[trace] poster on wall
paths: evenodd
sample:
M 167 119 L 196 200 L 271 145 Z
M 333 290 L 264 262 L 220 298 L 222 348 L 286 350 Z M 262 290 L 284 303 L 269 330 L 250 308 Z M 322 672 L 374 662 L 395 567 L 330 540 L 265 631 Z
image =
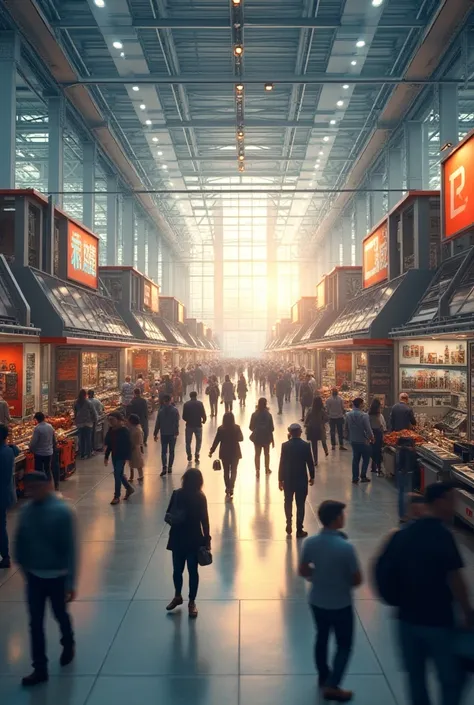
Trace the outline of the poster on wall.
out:
M 35 376 L 35 367 L 36 357 L 35 353 L 27 353 L 26 358 L 26 382 L 25 391 L 26 395 L 34 394 Z
M 367 237 L 363 242 L 363 287 L 366 288 L 378 283 L 382 282 L 388 278 L 388 247 L 387 222 L 384 222 L 381 226 Z
M 41 411 L 47 416 L 49 412 L 49 381 L 41 381 Z
M 68 224 L 67 245 L 67 278 L 94 289 L 98 289 L 98 271 L 99 239 L 81 228 L 69 220 Z
M 16 417 L 21 417 L 23 409 L 23 344 L 5 344 L 1 346 L 0 357 L 0 386 L 3 391 L 3 397 L 8 403 L 11 416 Z
M 427 368 L 407 367 L 400 367 L 400 391 L 431 391 L 435 392 L 444 391 L 448 391 L 455 394 L 467 394 L 467 374 L 466 370 L 454 370 L 435 368 L 431 369 Z
M 473 226 L 474 220 L 474 132 L 456 150 L 452 152 L 442 164 L 443 224 L 442 232 L 445 240 L 460 234 Z
M 428 365 L 459 366 L 463 366 L 467 365 L 467 343 L 456 340 L 433 340 L 425 339 L 423 340 L 410 340 L 410 342 L 399 342 L 399 359 L 401 364 Z
M 369 398 L 378 397 L 384 405 L 390 405 L 392 396 L 392 357 L 390 353 L 369 352 L 369 375 L 368 384 Z

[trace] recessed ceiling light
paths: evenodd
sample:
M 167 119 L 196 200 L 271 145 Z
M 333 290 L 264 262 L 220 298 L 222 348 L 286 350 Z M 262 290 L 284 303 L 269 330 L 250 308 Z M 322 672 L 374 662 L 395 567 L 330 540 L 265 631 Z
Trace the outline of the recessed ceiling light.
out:
M 336 124 L 336 120 L 335 119 L 331 119 L 333 120 L 330 120 L 330 125 L 334 125 Z
M 264 86 L 265 91 L 270 92 L 273 90 L 274 86 L 274 84 L 272 83 L 265 83 Z
M 319 165 L 317 163 L 314 167 L 315 170 L 319 169 Z
M 240 56 L 243 54 L 244 50 L 242 45 L 236 45 L 234 48 L 234 53 L 236 56 Z
M 121 58 L 125 58 L 125 54 L 122 50 L 122 52 L 120 52 L 120 56 Z
M 139 106 L 141 110 L 145 110 L 146 109 L 146 105 L 143 103 L 141 104 L 139 105 L 141 106 Z
M 383 1 L 384 0 L 372 0 L 372 5 L 375 7 L 380 7 L 382 5 Z
M 157 137 L 153 137 L 152 140 L 154 142 L 158 142 L 159 140 L 159 138 Z
M 169 181 L 169 186 L 172 186 L 170 187 L 174 186 L 174 183 L 172 181 Z
M 158 151 L 157 154 L 159 156 L 163 156 L 163 152 L 162 151 Z
M 322 156 L 324 155 L 322 154 L 324 154 L 322 150 L 320 152 L 319 150 L 319 155 Z
M 360 39 L 356 42 L 356 46 L 357 48 L 361 48 L 365 47 L 366 43 L 365 40 L 361 39 Z
M 356 60 L 352 60 L 351 63 L 352 66 L 356 66 L 357 65 L 357 61 Z
M 118 41 L 114 41 L 113 43 L 113 47 L 116 49 L 122 49 L 123 47 L 123 46 L 122 42 Z
M 132 86 L 132 90 L 136 92 L 140 91 L 139 90 L 139 86 Z
M 163 164 L 162 167 L 162 169 L 167 170 L 168 168 L 169 167 L 165 164 Z
M 323 139 L 324 142 L 328 142 L 329 141 L 329 137 L 328 136 L 324 136 Z
M 341 87 L 345 90 L 348 90 L 349 88 L 349 84 L 345 84 Z
M 152 121 L 149 119 L 148 118 L 145 122 L 145 123 L 147 126 L 151 126 L 152 125 Z
M 94 4 L 98 7 L 100 8 L 104 8 L 105 6 L 105 1 L 103 0 L 94 0 Z
M 344 101 L 342 100 L 338 100 L 336 104 L 339 107 L 343 107 L 344 103 Z

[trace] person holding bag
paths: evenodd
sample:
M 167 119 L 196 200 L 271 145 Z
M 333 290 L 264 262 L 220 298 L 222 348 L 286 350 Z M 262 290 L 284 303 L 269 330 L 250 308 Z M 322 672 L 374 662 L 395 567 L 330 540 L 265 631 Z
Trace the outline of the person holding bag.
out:
M 328 449 L 326 441 L 326 425 L 328 418 L 324 408 L 321 396 L 316 396 L 313 400 L 312 406 L 306 417 L 305 423 L 306 435 L 312 446 L 313 456 L 315 466 L 318 466 L 318 442 L 321 441 L 325 455 L 328 456 Z
M 219 457 L 222 462 L 226 492 L 226 501 L 231 501 L 234 493 L 234 489 L 237 473 L 237 469 L 239 461 L 242 456 L 239 443 L 243 441 L 243 437 L 241 429 L 235 422 L 234 416 L 232 412 L 226 412 L 223 417 L 223 423 L 218 429 L 209 453 L 209 457 L 213 457 L 211 456 L 220 444 Z
M 255 459 L 256 477 L 259 478 L 260 474 L 260 461 L 262 449 L 264 453 L 265 469 L 267 475 L 271 474 L 270 465 L 270 445 L 274 446 L 274 439 L 273 435 L 274 429 L 274 424 L 272 416 L 267 406 L 267 399 L 263 397 L 258 400 L 256 411 L 252 415 L 250 422 L 250 429 L 251 433 L 250 440 L 254 443 L 255 449 Z
M 172 494 L 165 518 L 166 522 L 171 526 L 167 548 L 172 552 L 173 570 L 173 581 L 175 589 L 175 596 L 167 606 L 167 611 L 171 611 L 183 604 L 182 590 L 184 568 L 187 563 L 189 577 L 189 593 L 188 612 L 190 618 L 197 618 L 198 612 L 195 601 L 198 592 L 199 580 L 198 565 L 208 565 L 212 560 L 203 561 L 203 557 L 209 557 L 211 541 L 207 501 L 206 497 L 202 490 L 203 486 L 203 477 L 200 470 L 191 468 L 186 471 L 182 478 L 181 489 L 175 490 Z

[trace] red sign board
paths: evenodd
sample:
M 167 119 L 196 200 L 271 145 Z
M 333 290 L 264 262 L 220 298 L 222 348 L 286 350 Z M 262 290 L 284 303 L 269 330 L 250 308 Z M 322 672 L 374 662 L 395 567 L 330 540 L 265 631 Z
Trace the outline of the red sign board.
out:
M 383 281 L 388 278 L 388 248 L 387 225 L 385 221 L 381 226 L 367 237 L 363 243 L 363 287 L 366 288 Z
M 474 133 L 442 163 L 443 209 L 443 230 L 444 238 L 448 239 L 462 232 L 474 224 Z
M 91 288 L 98 289 L 98 253 L 99 241 L 97 237 L 89 233 L 78 226 L 69 220 L 68 225 L 67 268 L 67 278 Z

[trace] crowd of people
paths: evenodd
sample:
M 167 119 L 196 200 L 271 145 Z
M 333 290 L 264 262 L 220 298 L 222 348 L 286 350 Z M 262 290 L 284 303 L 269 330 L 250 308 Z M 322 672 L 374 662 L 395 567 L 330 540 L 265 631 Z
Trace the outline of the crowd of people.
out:
M 362 397 L 355 398 L 348 412 L 337 388 L 324 399 L 311 372 L 252 361 L 195 365 L 190 376 L 185 368 L 164 376 L 150 391 L 159 399 L 152 437 L 161 443 L 161 478 L 173 473 L 177 440 L 184 422 L 185 448 L 188 464 L 179 489 L 172 492 L 165 518 L 170 527 L 167 549 L 172 553 L 174 596 L 166 608 L 170 612 L 183 605 L 183 574 L 186 567 L 189 575 L 188 613 L 191 620 L 198 617 L 199 567 L 212 563 L 209 513 L 200 466 L 204 424 L 209 421 L 204 400 L 209 399 L 210 418 L 217 417 L 219 403 L 224 406 L 222 419 L 208 452 L 210 457 L 219 452 L 213 468 L 222 470 L 226 503 L 233 499 L 244 434 L 233 413 L 234 402 L 244 409 L 250 384 L 260 396 L 249 421 L 249 440 L 253 443 L 256 481 L 260 478 L 262 451 L 266 476 L 271 474 L 270 448 L 275 446 L 275 424 L 264 391 L 277 398 L 278 415 L 294 394 L 301 407 L 301 421 L 288 425 L 288 440 L 281 445 L 277 484 L 283 495 L 287 537 L 291 538 L 295 526 L 297 539 L 304 539 L 299 556 L 299 574 L 310 582 L 309 601 L 316 632 L 314 659 L 324 700 L 348 702 L 354 693 L 341 687 L 354 644 L 354 592 L 368 577 L 381 600 L 396 609 L 399 645 L 413 705 L 430 705 L 426 676 L 426 662 L 433 662 L 441 688 L 443 705 L 459 705 L 468 672 L 474 665 L 474 619 L 461 556 L 448 524 L 454 516 L 454 494 L 449 483 L 430 485 L 423 494 L 404 494 L 400 527 L 387 536 L 374 556 L 370 576 L 363 576 L 356 549 L 344 532 L 346 504 L 332 499 L 321 502 L 317 513 L 323 529 L 310 538 L 304 528 L 306 498 L 318 465 L 320 448 L 329 457 L 327 426 L 331 450 L 352 448 L 352 483 L 367 483 L 370 461 L 373 473 L 381 475 L 383 434 L 388 424 L 394 431 L 413 427 L 416 423 L 407 395 L 402 395 L 386 420 L 379 400 L 374 399 L 366 413 Z M 26 579 L 33 671 L 22 683 L 30 687 L 49 680 L 43 622 L 46 602 L 50 602 L 61 632 L 61 666 L 69 664 L 75 657 L 74 633 L 68 605 L 75 597 L 77 584 L 77 543 L 75 511 L 60 496 L 52 461 L 56 442 L 54 430 L 39 411 L 31 444 L 35 457 L 35 471 L 25 475 L 25 487 L 31 501 L 22 508 L 14 538 L 14 556 Z M 125 501 L 134 494 L 135 472 L 140 485 L 144 480 L 145 451 L 149 434 L 149 408 L 142 374 L 133 381 L 127 377 L 122 387 L 122 410 L 109 414 L 104 446 L 104 464 L 112 461 L 114 481 L 113 506 L 120 503 L 123 486 Z M 17 447 L 8 444 L 8 426 L 0 424 L 0 568 L 10 568 L 11 562 L 6 520 L 8 508 L 14 504 L 13 465 Z M 81 390 L 74 409 L 81 458 L 94 454 L 94 427 L 103 411 L 92 391 Z M 335 635 L 336 649 L 331 664 L 327 653 L 331 633 Z M 455 608 L 460 610 L 462 620 L 456 629 Z

